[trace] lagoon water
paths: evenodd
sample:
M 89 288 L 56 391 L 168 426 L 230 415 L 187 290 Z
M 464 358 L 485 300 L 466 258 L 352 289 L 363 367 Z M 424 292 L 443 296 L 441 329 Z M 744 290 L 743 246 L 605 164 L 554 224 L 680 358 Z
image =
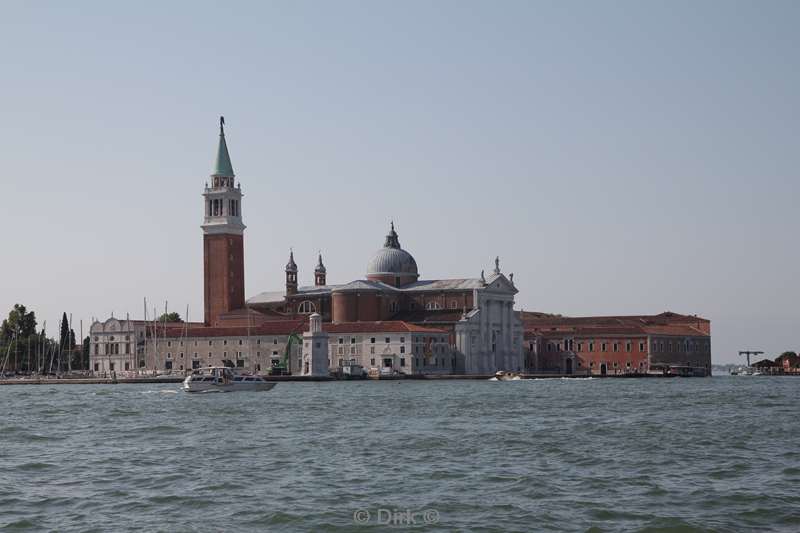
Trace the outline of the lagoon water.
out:
M 425 381 L 281 383 L 271 392 L 193 395 L 180 392 L 178 385 L 0 386 L 0 529 L 67 531 L 331 531 L 408 529 L 409 514 L 419 530 L 553 531 L 733 531 L 800 531 L 800 379 L 784 377 L 716 377 L 704 379 L 558 379 L 509 382 L 467 381 Z

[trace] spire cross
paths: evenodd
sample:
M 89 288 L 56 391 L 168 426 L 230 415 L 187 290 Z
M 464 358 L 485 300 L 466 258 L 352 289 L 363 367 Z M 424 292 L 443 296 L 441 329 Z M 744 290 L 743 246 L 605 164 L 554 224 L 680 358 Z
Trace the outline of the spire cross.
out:
M 225 123 L 224 116 L 220 116 L 220 134 L 223 135 L 224 135 L 224 125 Z

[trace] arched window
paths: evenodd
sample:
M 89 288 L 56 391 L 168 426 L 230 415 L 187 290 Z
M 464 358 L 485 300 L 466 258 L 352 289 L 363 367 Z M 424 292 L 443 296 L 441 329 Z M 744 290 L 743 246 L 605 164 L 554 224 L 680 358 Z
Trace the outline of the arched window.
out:
M 426 309 L 429 310 L 441 310 L 441 305 L 437 302 L 439 301 L 429 301 L 426 305 Z
M 398 310 L 398 305 L 397 301 L 391 301 L 389 305 L 389 311 L 392 313 L 396 313 Z
M 310 301 L 304 301 L 298 305 L 298 313 L 303 314 L 308 314 L 316 312 L 315 305 Z

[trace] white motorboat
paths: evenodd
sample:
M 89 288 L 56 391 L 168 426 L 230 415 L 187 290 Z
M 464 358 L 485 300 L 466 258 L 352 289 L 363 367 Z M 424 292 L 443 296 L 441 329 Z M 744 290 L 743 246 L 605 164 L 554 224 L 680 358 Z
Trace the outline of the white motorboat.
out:
M 228 367 L 208 367 L 195 370 L 192 374 L 186 377 L 183 383 L 183 390 L 190 392 L 223 392 L 246 391 L 270 391 L 277 383 L 265 381 L 261 376 L 239 373 Z
M 490 380 L 495 381 L 508 381 L 521 380 L 521 376 L 516 373 L 512 372 L 498 371 L 493 378 L 490 378 Z

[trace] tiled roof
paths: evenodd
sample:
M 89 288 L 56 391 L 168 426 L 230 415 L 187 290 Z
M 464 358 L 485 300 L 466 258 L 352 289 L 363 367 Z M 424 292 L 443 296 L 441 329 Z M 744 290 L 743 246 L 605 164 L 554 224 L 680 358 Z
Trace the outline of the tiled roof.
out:
M 337 286 L 334 290 L 335 292 L 346 291 L 372 290 L 377 291 L 396 292 L 396 288 L 380 281 L 366 280 L 355 280 L 346 284 Z
M 478 278 L 464 278 L 462 279 L 424 280 L 417 281 L 401 287 L 400 290 L 405 291 L 433 291 L 470 290 L 483 288 L 483 282 Z
M 179 327 L 169 327 L 159 330 L 159 336 L 165 336 L 170 338 L 225 337 L 238 337 L 274 335 L 288 335 L 292 333 L 301 334 L 308 330 L 308 322 L 305 318 L 295 320 L 289 320 L 269 321 L 253 327 L 191 327 L 187 328 Z M 330 333 L 424 333 L 439 334 L 448 332 L 441 329 L 420 326 L 401 321 L 377 321 L 371 322 L 323 323 L 323 330 Z
M 400 312 L 392 318 L 399 320 L 416 323 L 426 322 L 435 323 L 453 323 L 459 321 L 462 317 L 464 311 L 460 310 L 428 310 L 408 311 Z
M 441 334 L 448 332 L 442 329 L 420 326 L 402 321 L 392 321 L 360 322 L 336 323 L 323 323 L 323 330 L 330 333 L 422 333 Z
M 307 321 L 304 317 L 304 319 L 267 321 L 253 327 L 240 326 L 230 327 L 207 327 L 203 326 L 186 328 L 182 327 L 166 328 L 166 337 L 175 338 L 185 337 L 189 338 L 200 337 L 239 337 L 271 335 L 288 335 L 292 333 L 301 333 L 309 328 L 307 326 Z M 159 337 L 164 335 L 164 330 L 158 330 Z
M 709 322 L 704 318 L 667 312 L 656 315 L 610 316 L 590 317 L 570 317 L 523 312 L 521 314 L 527 339 L 539 335 L 547 337 L 555 337 L 567 335 L 590 336 L 616 335 L 637 336 L 654 335 L 705 336 L 709 335 L 699 328 Z

